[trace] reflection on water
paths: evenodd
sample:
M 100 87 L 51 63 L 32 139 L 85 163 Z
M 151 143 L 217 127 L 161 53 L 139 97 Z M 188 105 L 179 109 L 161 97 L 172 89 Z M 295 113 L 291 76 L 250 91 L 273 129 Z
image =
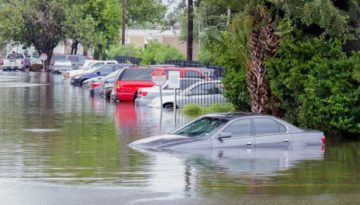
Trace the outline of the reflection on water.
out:
M 0 179 L 7 180 L 33 181 L 60 184 L 120 187 L 136 187 L 155 192 L 165 192 L 180 196 L 210 196 L 218 194 L 222 196 L 244 194 L 269 195 L 308 195 L 319 194 L 360 193 L 360 143 L 351 143 L 328 146 L 325 153 L 318 147 L 300 152 L 287 150 L 209 150 L 190 153 L 144 153 L 127 148 L 128 143 L 146 137 L 169 132 L 189 120 L 178 113 L 176 123 L 172 112 L 162 112 L 158 109 L 135 108 L 132 103 L 115 104 L 107 102 L 100 98 L 90 98 L 86 90 L 70 86 L 68 81 L 59 76 L 31 73 L 0 73 L 1 84 L 7 83 L 0 90 Z

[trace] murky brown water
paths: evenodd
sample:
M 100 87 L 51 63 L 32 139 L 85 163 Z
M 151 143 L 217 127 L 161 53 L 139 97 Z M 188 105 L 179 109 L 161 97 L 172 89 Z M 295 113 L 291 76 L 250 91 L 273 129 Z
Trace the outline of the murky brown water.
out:
M 187 120 L 178 113 L 178 122 L 175 124 L 173 113 L 165 112 L 161 115 L 158 109 L 137 109 L 130 103 L 113 104 L 98 98 L 92 99 L 86 90 L 70 86 L 62 77 L 36 73 L 0 73 L 0 197 L 8 204 L 120 204 L 159 204 L 338 204 L 358 204 L 360 200 L 360 143 L 354 142 L 327 146 L 324 154 L 321 149 L 305 151 L 299 154 L 286 150 L 245 150 L 242 154 L 227 150 L 180 154 L 158 153 L 143 153 L 128 148 L 127 144 L 138 139 L 170 131 Z M 47 195 L 43 200 L 38 201 L 39 195 Z M 57 194 L 62 192 L 62 197 Z

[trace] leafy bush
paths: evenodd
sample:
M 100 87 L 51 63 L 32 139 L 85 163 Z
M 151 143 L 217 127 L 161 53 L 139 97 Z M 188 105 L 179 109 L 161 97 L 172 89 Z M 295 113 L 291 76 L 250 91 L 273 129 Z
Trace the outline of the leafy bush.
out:
M 230 103 L 225 103 L 223 104 L 213 104 L 207 107 L 204 107 L 204 113 L 216 113 L 231 112 L 235 111 L 235 110 L 234 106 Z
M 225 76 L 223 80 L 225 90 L 224 94 L 228 101 L 233 104 L 236 110 L 243 111 L 250 111 L 249 98 L 249 93 L 247 89 L 246 77 L 246 73 L 243 61 L 243 57 L 246 53 L 245 49 L 241 49 L 245 41 L 245 36 L 243 33 L 231 32 L 223 31 L 225 32 L 213 31 L 209 31 L 209 35 L 206 36 L 203 40 L 204 44 L 202 49 L 199 55 L 199 60 L 204 63 L 210 63 L 214 64 L 221 65 L 225 68 Z
M 161 63 L 165 63 L 165 61 L 170 60 L 176 59 L 179 60 L 184 60 L 185 56 L 179 51 L 175 48 L 167 44 L 162 44 L 156 41 L 151 41 L 147 46 L 141 56 L 142 60 L 141 64 L 147 65 L 153 63 L 151 62 Z
M 354 53 L 349 57 L 342 52 L 342 46 L 340 41 L 336 40 L 313 39 L 297 40 L 292 39 L 283 41 L 276 58 L 268 59 L 267 63 L 272 94 L 280 100 L 280 108 L 285 111 L 285 118 L 290 121 L 301 126 L 323 130 L 327 132 L 338 133 L 345 135 L 349 134 L 360 135 L 360 86 L 359 79 L 356 78 L 359 67 L 360 53 Z
M 204 114 L 215 113 L 231 112 L 235 111 L 235 110 L 234 106 L 230 103 L 226 103 L 222 104 L 213 104 L 207 107 L 202 106 L 197 104 L 189 104 L 184 106 L 181 111 L 186 115 L 190 117 L 196 117 Z
M 109 49 L 105 52 L 107 59 L 113 59 L 118 56 L 125 56 L 136 57 L 140 57 L 142 54 L 142 50 L 132 45 L 128 45 L 114 44 L 115 45 L 111 45 Z
M 204 114 L 204 108 L 201 106 L 197 104 L 188 104 L 183 107 L 181 111 L 186 115 L 190 117 L 194 117 L 199 116 L 203 114 Z

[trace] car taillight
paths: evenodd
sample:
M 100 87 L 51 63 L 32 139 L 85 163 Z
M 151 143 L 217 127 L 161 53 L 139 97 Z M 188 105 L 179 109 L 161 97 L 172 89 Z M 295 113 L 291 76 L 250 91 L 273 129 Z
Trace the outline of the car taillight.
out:
M 95 82 L 90 84 L 92 88 L 93 87 L 94 88 L 100 86 L 100 82 Z
M 147 91 L 143 91 L 141 89 L 138 93 L 139 96 L 147 96 L 148 92 Z
M 323 145 L 327 144 L 326 143 L 326 137 L 324 135 L 321 139 Z
M 120 89 L 121 85 L 122 84 L 118 81 L 116 81 L 116 89 Z

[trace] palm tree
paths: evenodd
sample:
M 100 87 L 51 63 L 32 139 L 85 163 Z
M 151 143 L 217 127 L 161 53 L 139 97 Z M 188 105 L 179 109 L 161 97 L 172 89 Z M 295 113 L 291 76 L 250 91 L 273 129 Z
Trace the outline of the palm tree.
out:
M 249 57 L 250 63 L 248 63 L 246 69 L 248 89 L 249 91 L 251 102 L 251 111 L 259 113 L 269 113 L 269 97 L 270 91 L 269 84 L 266 78 L 266 74 L 267 70 L 264 62 L 266 55 L 270 57 L 274 56 L 278 47 L 279 41 L 279 36 L 275 32 L 275 25 L 273 20 L 269 12 L 265 7 L 261 6 L 257 6 L 250 12 L 252 29 L 248 36 L 248 41 Z
M 261 113 L 269 113 L 270 109 L 269 108 L 270 91 L 269 84 L 266 78 L 266 74 L 267 70 L 264 61 L 266 56 L 270 57 L 274 56 L 277 50 L 279 42 L 279 37 L 275 31 L 275 22 L 271 16 L 270 11 L 260 4 L 253 7 L 247 15 L 233 21 L 233 23 L 230 27 L 229 31 L 225 31 L 221 32 L 216 30 L 211 30 L 208 34 L 210 39 L 217 47 L 219 49 L 225 52 L 231 50 L 235 58 L 242 62 L 242 64 L 246 69 L 247 83 L 248 91 L 250 95 L 250 106 L 252 112 Z

